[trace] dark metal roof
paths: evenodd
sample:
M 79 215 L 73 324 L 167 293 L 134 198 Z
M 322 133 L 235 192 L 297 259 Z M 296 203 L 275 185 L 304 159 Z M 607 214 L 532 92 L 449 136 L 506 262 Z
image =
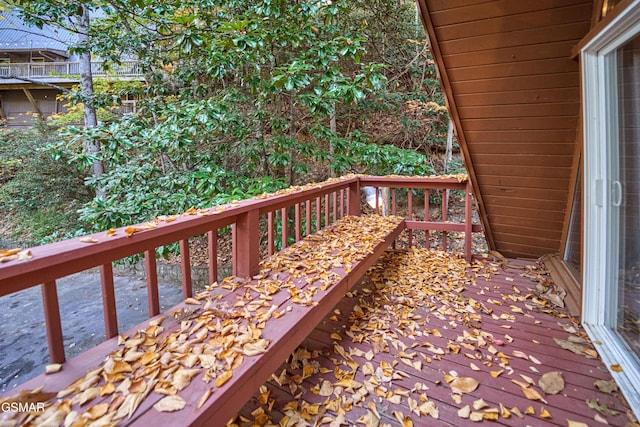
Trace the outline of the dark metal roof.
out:
M 75 39 L 75 35 L 65 30 L 46 25 L 42 29 L 28 25 L 14 13 L 8 12 L 0 13 L 0 52 L 15 51 L 52 51 L 60 55 L 69 56 L 68 51 L 69 46 Z

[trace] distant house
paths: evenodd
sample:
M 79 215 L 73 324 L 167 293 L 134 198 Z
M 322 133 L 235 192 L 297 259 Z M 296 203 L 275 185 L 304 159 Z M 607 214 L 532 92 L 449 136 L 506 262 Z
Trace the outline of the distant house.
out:
M 31 126 L 36 121 L 66 111 L 62 101 L 56 100 L 60 91 L 45 84 L 69 88 L 78 83 L 79 67 L 77 57 L 69 53 L 69 48 L 75 40 L 75 35 L 64 30 L 45 25 L 42 29 L 29 26 L 13 13 L 7 12 L 0 14 L 0 118 L 5 125 L 10 127 Z M 93 76 L 111 76 L 115 78 L 140 79 L 144 78 L 136 61 L 125 61 L 116 69 L 105 72 L 102 61 L 92 62 Z M 133 109 L 133 101 L 124 100 L 125 108 Z

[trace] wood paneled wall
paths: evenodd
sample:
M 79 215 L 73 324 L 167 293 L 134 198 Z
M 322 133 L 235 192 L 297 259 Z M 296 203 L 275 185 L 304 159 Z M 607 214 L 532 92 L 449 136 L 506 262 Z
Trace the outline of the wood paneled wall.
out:
M 422 19 L 430 39 L 433 54 L 469 172 L 474 183 L 475 191 L 490 247 L 508 256 L 536 257 L 560 251 L 560 243 L 568 200 L 574 151 L 580 112 L 580 86 L 579 63 L 571 58 L 571 49 L 590 29 L 593 0 L 418 0 Z

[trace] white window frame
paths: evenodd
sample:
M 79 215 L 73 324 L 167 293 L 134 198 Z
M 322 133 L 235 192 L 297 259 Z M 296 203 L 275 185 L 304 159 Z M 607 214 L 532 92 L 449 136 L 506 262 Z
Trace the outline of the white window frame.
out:
M 635 413 L 640 415 L 640 367 L 624 341 L 611 327 L 615 320 L 617 295 L 611 290 L 616 286 L 607 286 L 610 277 L 609 268 L 617 269 L 617 256 L 610 249 L 618 237 L 607 235 L 611 227 L 608 207 L 614 196 L 619 197 L 615 190 L 616 186 L 612 179 L 610 152 L 607 146 L 617 135 L 617 130 L 609 125 L 612 109 L 617 109 L 617 105 L 610 105 L 612 82 L 606 80 L 608 62 L 606 57 L 640 32 L 640 0 L 636 0 L 582 48 L 582 62 L 584 127 L 584 174 L 585 184 L 584 199 L 585 239 L 583 263 L 584 277 L 582 321 L 589 335 L 596 344 L 596 348 Z M 614 364 L 623 368 L 619 373 L 610 369 Z M 607 263 L 614 265 L 608 268 Z

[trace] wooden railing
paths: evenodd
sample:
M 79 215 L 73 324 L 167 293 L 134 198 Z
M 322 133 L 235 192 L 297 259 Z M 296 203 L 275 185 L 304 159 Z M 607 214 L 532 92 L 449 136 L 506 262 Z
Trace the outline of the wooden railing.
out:
M 65 361 L 65 355 L 56 284 L 57 279 L 95 267 L 100 269 L 104 319 L 106 338 L 112 338 L 118 334 L 114 284 L 113 262 L 138 254 L 144 254 L 148 300 L 149 318 L 160 313 L 156 256 L 157 248 L 179 241 L 182 275 L 182 289 L 184 300 L 193 296 L 189 239 L 206 234 L 208 243 L 208 264 L 210 283 L 218 278 L 218 231 L 228 226 L 232 228 L 232 263 L 234 276 L 249 277 L 258 273 L 261 252 L 267 255 L 273 254 L 277 246 L 285 247 L 293 240 L 297 241 L 305 236 L 324 228 L 346 215 L 361 215 L 361 187 L 391 188 L 391 214 L 398 213 L 397 189 L 407 189 L 406 223 L 410 245 L 415 230 L 463 231 L 465 235 L 465 258 L 471 259 L 471 233 L 480 229 L 471 222 L 471 186 L 468 181 L 453 177 L 445 178 L 420 178 L 350 176 L 317 184 L 312 184 L 203 210 L 191 210 L 180 215 L 158 218 L 147 223 L 96 233 L 92 235 L 31 248 L 28 253 L 29 259 L 0 263 L 0 297 L 41 285 L 50 358 L 52 364 Z M 425 212 L 429 212 L 429 191 L 461 190 L 465 192 L 465 223 L 447 223 L 446 206 L 443 206 L 443 222 L 433 222 L 423 216 L 422 221 L 413 214 L 413 191 L 420 189 L 425 191 Z M 266 228 L 266 233 L 261 232 L 261 227 Z
M 30 78 L 42 78 L 66 76 L 78 76 L 80 72 L 79 62 L 30 62 L 26 63 L 0 63 L 0 76 L 12 76 Z M 143 76 L 139 61 L 124 61 L 118 65 L 111 65 L 109 68 L 105 67 L 105 63 L 100 61 L 92 62 L 92 76 L 136 77 Z

